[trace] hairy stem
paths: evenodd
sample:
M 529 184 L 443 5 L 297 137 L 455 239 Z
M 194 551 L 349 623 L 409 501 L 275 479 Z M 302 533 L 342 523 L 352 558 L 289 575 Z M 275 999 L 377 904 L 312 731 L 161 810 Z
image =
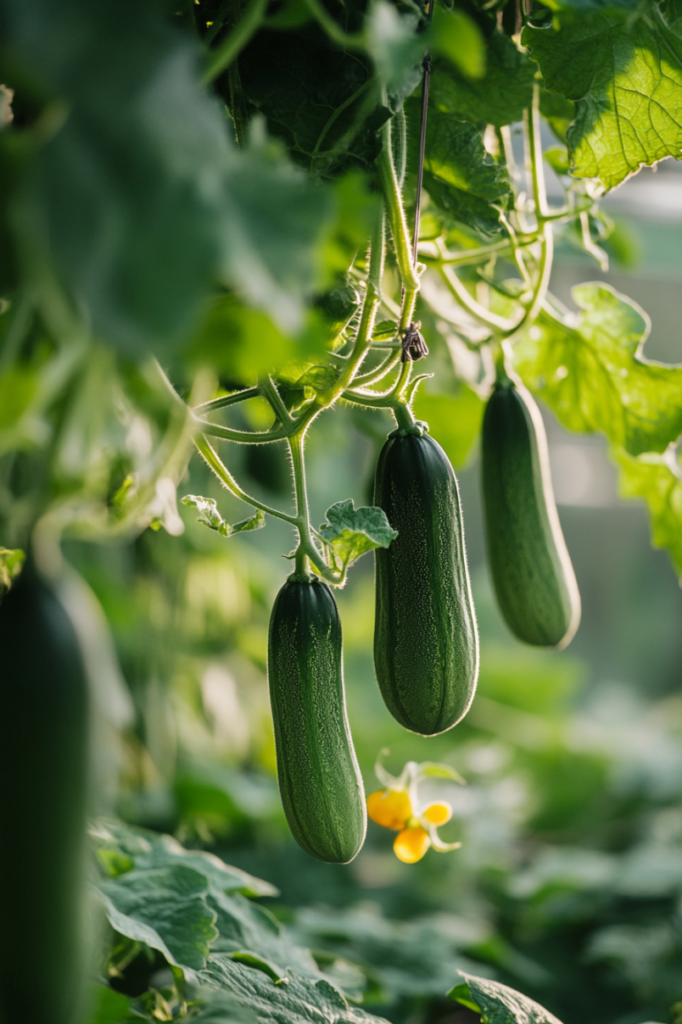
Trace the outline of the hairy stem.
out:
M 270 515 L 296 526 L 298 525 L 298 519 L 265 504 L 247 494 L 239 485 L 205 437 L 200 434 L 194 437 L 194 442 L 198 450 L 210 468 L 227 489 L 237 498 Z

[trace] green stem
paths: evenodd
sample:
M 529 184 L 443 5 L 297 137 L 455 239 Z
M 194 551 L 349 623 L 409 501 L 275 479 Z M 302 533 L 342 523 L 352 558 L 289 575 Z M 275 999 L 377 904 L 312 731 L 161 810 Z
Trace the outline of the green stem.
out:
M 402 200 L 402 196 L 392 157 L 391 122 L 387 121 L 382 130 L 382 150 L 377 162 L 378 171 L 392 232 L 399 271 L 406 294 L 411 292 L 416 294 L 419 289 L 419 279 L 412 261 L 412 248 L 407 221 Z
M 259 394 L 259 387 L 253 387 L 241 391 L 228 394 L 198 405 L 192 410 L 196 414 L 204 414 L 257 397 Z
M 202 84 L 207 85 L 214 81 L 234 60 L 247 44 L 258 29 L 263 19 L 269 0 L 249 0 L 240 20 L 220 45 L 210 52 L 207 61 L 202 78 Z
M 351 34 L 344 31 L 327 11 L 322 3 L 317 0 L 305 0 L 306 5 L 314 17 L 329 37 L 341 47 L 352 50 L 364 50 L 365 42 L 363 33 Z
M 539 84 L 534 82 L 531 108 L 524 110 L 524 126 L 532 183 L 533 195 L 536 216 L 539 220 L 547 218 L 550 213 L 547 203 L 540 129 L 539 100 Z
M 319 574 L 329 582 L 338 584 L 341 580 L 340 574 L 329 568 L 321 558 L 314 541 L 313 532 L 310 521 L 304 455 L 304 432 L 298 432 L 289 437 L 289 444 L 294 472 L 294 482 L 296 498 L 296 525 L 299 537 L 299 543 L 295 553 L 296 574 L 307 574 L 309 561 L 313 563 Z
M 353 382 L 355 386 L 369 386 L 384 378 L 399 362 L 401 357 L 402 347 L 402 343 L 395 343 L 395 351 L 377 367 L 372 370 L 360 375 L 356 376 Z
M 231 428 L 209 422 L 194 415 L 194 421 L 197 427 L 206 435 L 232 441 L 236 443 L 249 444 L 269 443 L 289 437 L 299 425 L 301 421 L 291 421 L 269 431 L 255 432 Z
M 289 412 L 275 384 L 269 375 L 259 381 L 258 389 L 260 394 L 268 400 L 277 418 L 282 425 L 295 425 L 295 420 Z
M 248 504 L 290 524 L 296 526 L 298 525 L 298 519 L 264 504 L 246 493 L 239 485 L 205 437 L 200 434 L 194 437 L 194 442 L 198 450 L 210 468 L 227 489 L 236 497 Z

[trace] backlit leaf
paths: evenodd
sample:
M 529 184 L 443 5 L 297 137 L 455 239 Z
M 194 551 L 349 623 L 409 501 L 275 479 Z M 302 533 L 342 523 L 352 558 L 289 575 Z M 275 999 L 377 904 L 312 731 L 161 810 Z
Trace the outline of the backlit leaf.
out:
M 545 310 L 514 349 L 514 363 L 523 380 L 553 411 L 566 428 L 582 432 L 601 431 L 614 443 L 634 455 L 649 451 L 661 452 L 682 433 L 682 367 L 665 365 L 647 360 L 641 352 L 649 330 L 649 320 L 638 306 L 603 284 L 584 284 L 573 289 L 573 299 L 582 311 L 569 322 L 560 322 Z
M 666 21 L 657 4 L 652 3 L 638 13 L 625 6 L 612 5 L 599 9 L 592 5 L 590 10 L 561 10 L 552 28 L 525 27 L 521 40 L 538 62 L 547 88 L 576 102 L 576 117 L 567 134 L 573 174 L 579 177 L 598 177 L 607 189 L 613 188 L 643 165 L 650 165 L 670 155 L 679 157 L 682 150 L 682 37 Z

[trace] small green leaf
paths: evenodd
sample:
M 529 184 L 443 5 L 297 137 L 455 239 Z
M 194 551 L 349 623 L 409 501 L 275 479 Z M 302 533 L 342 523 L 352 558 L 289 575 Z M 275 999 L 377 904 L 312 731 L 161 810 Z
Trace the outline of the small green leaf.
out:
M 557 174 L 566 175 L 569 173 L 569 163 L 568 152 L 565 147 L 550 147 L 544 151 L 544 157 L 547 162 Z
M 391 528 L 383 509 L 375 507 L 362 507 L 355 510 L 352 498 L 332 505 L 326 512 L 327 522 L 321 525 L 319 532 L 324 541 L 331 547 L 334 556 L 344 569 L 365 553 L 378 547 L 387 548 L 398 533 Z
M 265 526 L 265 515 L 259 508 L 253 516 L 232 525 L 226 522 L 217 509 L 216 500 L 195 495 L 186 495 L 181 500 L 184 505 L 194 507 L 201 513 L 196 520 L 223 536 L 228 537 L 240 532 L 256 530 Z
M 19 549 L 7 549 L 0 546 L 0 588 L 4 588 L 9 589 L 14 579 L 19 573 L 22 565 L 25 559 L 25 554 L 23 550 Z
M 555 1016 L 531 999 L 501 983 L 484 978 L 470 976 L 460 970 L 460 974 L 464 979 L 471 999 L 486 1024 L 562 1024 Z M 458 1001 L 463 1002 L 457 993 L 463 986 L 457 986 L 450 994 Z
M 398 323 L 394 320 L 384 320 L 377 323 L 374 328 L 372 335 L 374 340 L 390 340 L 396 337 L 398 332 Z
M 467 1008 L 477 1013 L 481 1014 L 481 1008 L 472 1000 L 468 985 L 465 983 L 460 983 L 452 988 L 447 994 L 449 998 L 451 998 Z
M 514 348 L 514 364 L 527 386 L 544 400 L 565 427 L 578 432 L 602 432 L 614 444 L 634 455 L 652 451 L 661 452 L 682 433 L 682 366 L 670 366 L 647 360 L 641 352 L 649 330 L 649 317 L 636 305 L 605 284 L 584 284 L 573 289 L 573 299 L 582 312 L 564 323 L 544 310 Z
M 231 959 L 236 962 L 246 964 L 246 965 L 262 971 L 266 974 L 277 984 L 286 984 L 288 980 L 285 973 L 273 963 L 263 957 L 248 951 L 237 951 L 231 954 Z
M 419 775 L 423 777 L 444 778 L 457 782 L 462 785 L 466 785 L 466 781 L 456 769 L 443 763 L 425 762 L 419 764 Z

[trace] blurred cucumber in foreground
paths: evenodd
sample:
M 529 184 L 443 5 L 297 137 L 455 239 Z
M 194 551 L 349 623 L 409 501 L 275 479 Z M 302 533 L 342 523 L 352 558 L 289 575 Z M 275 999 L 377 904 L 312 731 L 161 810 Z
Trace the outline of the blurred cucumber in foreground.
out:
M 85 900 L 85 824 L 88 795 L 89 720 L 90 716 L 87 673 L 75 627 L 53 584 L 45 579 L 30 558 L 21 574 L 0 604 L 0 880 L 0 1024 L 80 1024 L 85 974 L 84 904 Z
M 356 856 L 364 842 L 367 821 L 363 786 L 347 719 L 342 668 L 342 631 L 336 603 L 328 586 L 318 579 L 289 577 L 275 599 L 270 622 L 268 656 L 268 676 L 276 746 L 278 779 L 283 806 L 292 834 L 301 847 L 314 858 L 331 863 L 348 863 Z

